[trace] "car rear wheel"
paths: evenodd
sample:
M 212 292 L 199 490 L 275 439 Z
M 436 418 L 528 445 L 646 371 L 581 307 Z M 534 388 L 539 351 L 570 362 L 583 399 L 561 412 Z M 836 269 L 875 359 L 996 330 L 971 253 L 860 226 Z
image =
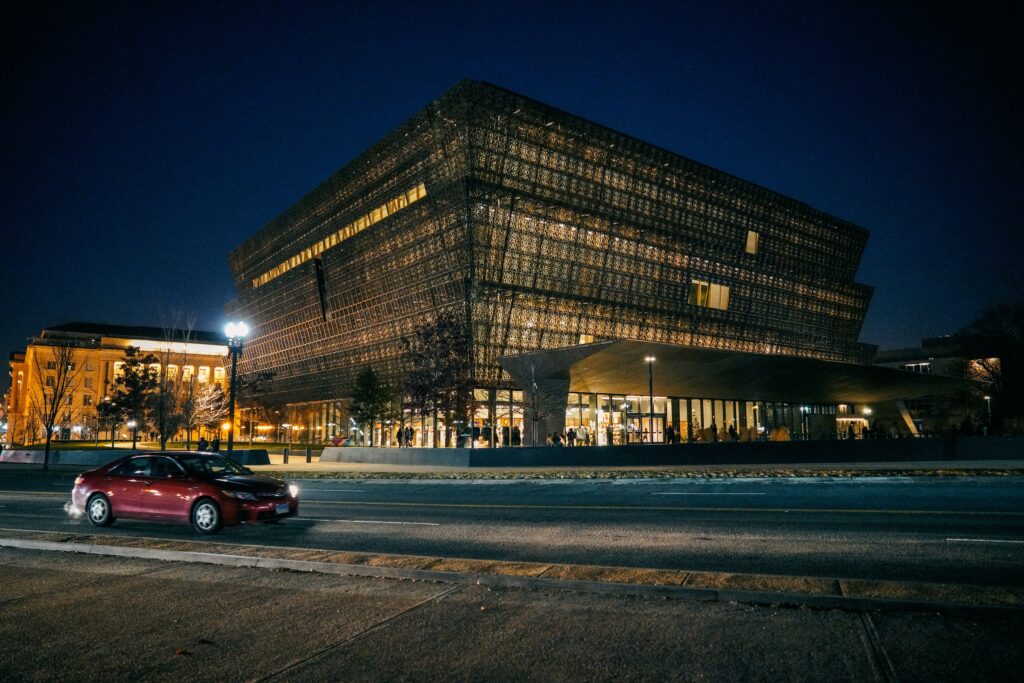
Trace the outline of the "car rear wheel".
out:
M 221 511 L 216 502 L 210 499 L 201 499 L 193 508 L 191 518 L 191 522 L 194 529 L 199 532 L 205 534 L 212 534 L 217 533 L 221 530 L 223 525 Z
M 91 523 L 101 527 L 108 526 L 115 521 L 112 512 L 109 500 L 103 494 L 95 494 L 87 501 L 87 515 Z

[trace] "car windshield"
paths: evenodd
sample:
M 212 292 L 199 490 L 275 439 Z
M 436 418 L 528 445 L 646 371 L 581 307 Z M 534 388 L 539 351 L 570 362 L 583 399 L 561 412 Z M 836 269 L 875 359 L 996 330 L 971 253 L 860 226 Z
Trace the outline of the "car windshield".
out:
M 226 458 L 217 456 L 184 456 L 179 458 L 179 462 L 184 466 L 189 473 L 204 478 L 213 478 L 230 475 L 251 474 L 251 471 Z

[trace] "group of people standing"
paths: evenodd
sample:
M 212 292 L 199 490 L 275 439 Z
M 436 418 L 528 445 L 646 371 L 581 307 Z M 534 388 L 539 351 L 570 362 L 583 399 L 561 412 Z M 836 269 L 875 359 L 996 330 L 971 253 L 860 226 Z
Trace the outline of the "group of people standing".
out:
M 204 436 L 200 438 L 197 444 L 197 450 L 201 452 L 219 452 L 220 446 L 220 442 L 219 438 L 215 436 L 211 441 L 207 441 Z
M 494 428 L 494 437 L 498 444 L 505 446 L 520 446 L 522 442 L 522 437 L 520 429 L 517 425 L 510 428 L 507 426 Z M 399 447 L 415 447 L 416 432 L 411 425 L 397 428 L 395 435 L 395 441 Z M 477 441 L 482 438 L 485 443 L 490 445 L 492 436 L 492 428 L 488 426 L 482 427 L 473 426 L 471 434 L 472 441 Z M 469 432 L 459 436 L 469 436 Z

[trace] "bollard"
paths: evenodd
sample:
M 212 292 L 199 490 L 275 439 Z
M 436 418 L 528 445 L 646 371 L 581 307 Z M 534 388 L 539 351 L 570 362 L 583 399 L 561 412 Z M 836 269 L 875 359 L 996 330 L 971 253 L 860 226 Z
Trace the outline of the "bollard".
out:
M 283 462 L 284 464 L 288 464 L 289 460 L 289 449 L 290 448 L 286 447 L 283 450 Z
M 312 453 L 311 449 L 312 448 L 307 446 L 305 451 L 306 459 L 306 463 L 311 463 L 311 457 Z

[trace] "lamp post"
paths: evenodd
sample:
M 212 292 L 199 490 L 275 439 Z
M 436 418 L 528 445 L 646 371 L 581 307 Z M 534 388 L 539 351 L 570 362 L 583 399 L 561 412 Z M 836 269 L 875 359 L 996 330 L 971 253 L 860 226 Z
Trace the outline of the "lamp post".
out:
M 134 419 L 128 421 L 125 425 L 132 430 L 132 449 L 135 450 L 136 449 L 137 429 L 137 423 Z
M 991 395 L 984 395 L 983 397 L 986 402 L 987 423 L 991 424 L 992 413 L 991 412 Z
M 646 356 L 644 359 L 648 366 L 649 382 L 649 427 L 650 441 L 653 445 L 654 441 L 653 417 L 654 415 L 653 392 L 653 364 L 656 360 L 654 356 Z
M 103 409 L 109 414 L 110 420 L 110 427 L 111 449 L 115 448 L 115 430 L 116 416 L 114 410 L 115 403 L 114 403 L 109 395 L 105 395 L 102 400 L 102 403 L 107 407 Z
M 228 345 L 232 358 L 229 401 L 229 425 L 227 453 L 233 452 L 234 417 L 238 358 L 242 352 L 245 338 L 250 328 L 243 322 L 229 322 L 224 329 L 225 334 L 228 339 Z

